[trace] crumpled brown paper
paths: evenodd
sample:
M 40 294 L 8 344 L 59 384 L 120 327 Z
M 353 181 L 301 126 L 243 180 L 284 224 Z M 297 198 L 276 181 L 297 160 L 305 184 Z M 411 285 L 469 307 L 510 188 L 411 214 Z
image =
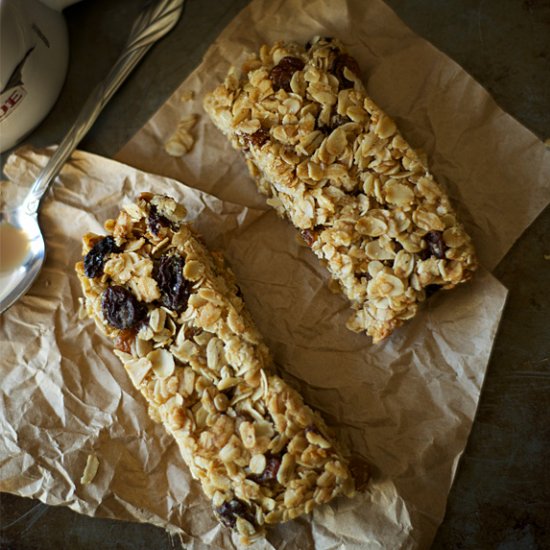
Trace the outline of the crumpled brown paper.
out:
M 50 504 L 65 504 L 82 513 L 143 521 L 181 530 L 186 548 L 231 548 L 235 545 L 227 531 L 216 524 L 206 500 L 190 476 L 170 437 L 148 419 L 143 403 L 105 341 L 90 322 L 78 320 L 79 285 L 71 267 L 80 255 L 80 236 L 87 231 L 100 231 L 102 222 L 116 211 L 122 201 L 144 190 L 168 193 L 192 203 L 190 213 L 210 247 L 221 247 L 237 275 L 248 305 L 286 379 L 298 387 L 309 404 L 320 410 L 345 445 L 372 465 L 373 475 L 368 491 L 351 500 L 340 499 L 306 517 L 273 529 L 255 548 L 427 548 L 443 515 L 448 491 L 472 423 L 506 291 L 488 272 L 481 270 L 471 283 L 433 297 L 414 320 L 378 346 L 343 327 L 350 310 L 345 300 L 326 289 L 327 275 L 311 252 L 295 241 L 296 232 L 263 206 L 241 160 L 203 115 L 195 130 L 197 141 L 192 152 L 179 160 L 165 154 L 163 147 L 183 113 L 201 113 L 202 94 L 223 78 L 229 64 L 264 42 L 284 38 L 306 40 L 313 34 L 341 36 L 363 68 L 371 95 L 397 122 L 410 142 L 426 151 L 434 174 L 447 186 L 474 238 L 485 266 L 491 269 L 549 200 L 550 156 L 532 134 L 497 108 L 486 92 L 455 64 L 406 28 L 381 1 L 316 2 L 256 0 L 229 25 L 205 56 L 205 60 L 157 114 L 120 153 L 119 158 L 140 167 L 171 176 L 230 201 L 255 208 L 226 204 L 172 181 L 84 153 L 77 153 L 42 208 L 49 254 L 46 266 L 30 294 L 3 316 L 0 331 L 1 400 L 0 490 L 38 498 Z M 44 157 L 24 150 L 19 158 L 12 158 L 6 169 L 11 179 L 29 178 Z M 98 474 L 90 486 L 78 482 L 90 452 L 101 460 Z M 183 90 L 195 90 L 194 101 L 180 101 Z
M 80 288 L 72 267 L 81 256 L 81 236 L 88 231 L 101 232 L 102 221 L 115 214 L 121 204 L 144 191 L 167 193 L 186 203 L 190 217 L 211 248 L 222 248 L 236 273 L 248 306 L 271 348 L 285 378 L 300 388 L 309 404 L 322 411 L 344 445 L 372 465 L 373 478 L 368 491 L 351 500 L 341 499 L 314 512 L 312 516 L 276 528 L 256 548 L 282 548 L 288 539 L 302 548 L 328 548 L 340 542 L 345 548 L 386 547 L 413 547 L 415 540 L 426 545 L 442 515 L 454 468 L 466 442 L 506 292 L 490 274 L 481 271 L 472 283 L 433 298 L 413 322 L 381 345 L 373 346 L 367 337 L 349 332 L 343 325 L 350 311 L 344 299 L 328 291 L 325 272 L 309 249 L 295 240 L 295 231 L 272 213 L 230 204 L 162 177 L 150 175 L 101 157 L 78 152 L 64 168 L 59 182 L 42 207 L 41 218 L 48 249 L 47 262 L 31 292 L 2 316 L 2 386 L 0 490 L 38 498 L 49 504 L 64 504 L 82 513 L 151 522 L 162 526 L 183 529 L 189 547 L 232 548 L 228 531 L 218 526 L 206 501 L 185 466 L 171 437 L 148 418 L 142 398 L 133 388 L 112 349 L 112 344 L 99 334 L 92 321 L 79 319 Z M 28 182 L 47 158 L 28 149 L 9 159 L 4 171 L 21 186 Z M 100 459 L 99 472 L 90 486 L 79 483 L 89 453 Z

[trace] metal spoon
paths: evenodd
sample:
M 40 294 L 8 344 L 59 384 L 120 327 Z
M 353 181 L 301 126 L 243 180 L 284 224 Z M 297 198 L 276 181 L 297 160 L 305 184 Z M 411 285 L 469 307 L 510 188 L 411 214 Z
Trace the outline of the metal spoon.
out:
M 133 69 L 153 44 L 165 35 L 174 27 L 182 12 L 184 0 L 160 0 L 141 13 L 132 27 L 126 46 L 104 81 L 97 86 L 88 99 L 74 124 L 32 186 L 22 204 L 15 209 L 0 213 L 0 231 L 9 225 L 20 232 L 28 242 L 27 251 L 19 266 L 8 272 L 0 274 L 0 313 L 4 312 L 18 299 L 27 292 L 40 271 L 45 259 L 45 242 L 38 221 L 38 210 L 42 198 L 66 161 L 89 130 L 105 106 Z

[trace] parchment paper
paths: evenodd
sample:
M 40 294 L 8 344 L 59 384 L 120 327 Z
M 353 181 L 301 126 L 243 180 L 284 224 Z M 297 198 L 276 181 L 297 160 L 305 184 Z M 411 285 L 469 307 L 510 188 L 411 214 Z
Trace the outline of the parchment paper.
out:
M 201 111 L 202 90 L 212 88 L 233 61 L 264 42 L 282 38 L 308 39 L 312 34 L 341 35 L 368 77 L 370 93 L 396 120 L 410 142 L 426 151 L 434 174 L 447 185 L 489 269 L 494 265 L 549 200 L 550 157 L 535 137 L 496 107 L 485 91 L 450 60 L 410 32 L 382 2 L 293 2 L 254 1 L 218 38 L 203 62 L 145 128 L 118 155 L 130 163 L 172 176 L 241 206 L 220 201 L 172 181 L 85 153 L 77 153 L 44 205 L 42 215 L 49 253 L 46 266 L 29 295 L 1 318 L 0 490 L 68 506 L 82 513 L 151 522 L 180 532 L 186 548 L 233 548 L 236 543 L 216 523 L 199 488 L 191 478 L 170 437 L 148 419 L 142 402 L 112 352 L 110 343 L 100 337 L 91 322 L 78 320 L 79 285 L 72 268 L 80 255 L 80 236 L 87 231 L 100 231 L 102 222 L 116 211 L 121 202 L 145 190 L 161 191 L 191 202 L 190 213 L 210 247 L 221 247 L 238 277 L 245 299 L 285 378 L 299 388 L 308 403 L 320 410 L 345 445 L 372 465 L 373 478 L 368 491 L 351 500 L 340 499 L 306 517 L 276 528 L 256 548 L 427 548 L 443 516 L 448 491 L 472 423 L 506 291 L 488 272 L 481 270 L 470 284 L 434 296 L 413 321 L 378 346 L 343 328 L 350 309 L 344 299 L 327 291 L 327 275 L 309 250 L 296 242 L 294 229 L 265 209 L 239 158 L 203 115 L 196 130 L 197 142 L 191 154 L 175 160 L 162 151 L 181 114 Z M 28 181 L 45 157 L 27 150 L 9 161 L 5 171 L 11 179 Z M 89 452 L 100 459 L 99 472 L 91 485 L 81 486 L 79 480 Z M 183 89 L 197 92 L 192 102 L 179 101 Z
M 349 450 L 372 465 L 373 478 L 368 491 L 351 500 L 341 499 L 314 512 L 312 516 L 277 528 L 257 548 L 285 548 L 290 539 L 290 548 L 408 548 L 427 545 L 443 513 L 446 496 L 457 461 L 465 445 L 507 291 L 488 272 L 480 272 L 472 283 L 434 297 L 413 322 L 381 345 L 373 346 L 367 337 L 349 332 L 343 325 L 350 311 L 344 299 L 328 291 L 325 272 L 309 249 L 296 242 L 294 229 L 277 219 L 273 213 L 227 203 L 168 179 L 147 174 L 116 162 L 85 153 L 76 153 L 41 210 L 48 252 L 46 264 L 31 292 L 3 315 L 0 336 L 2 364 L 1 402 L 0 490 L 37 498 L 49 504 L 63 504 L 85 514 L 138 520 L 182 530 L 189 548 L 233 548 L 228 532 L 218 526 L 196 482 L 192 480 L 170 436 L 148 418 L 142 398 L 131 385 L 108 340 L 100 336 L 93 322 L 79 319 L 80 288 L 72 267 L 81 255 L 81 236 L 88 231 L 101 232 L 102 221 L 115 214 L 120 204 L 146 190 L 167 193 L 183 201 L 210 247 L 223 249 L 238 278 L 245 300 L 279 363 L 283 376 L 301 390 L 309 404 L 320 410 Z M 28 149 L 10 158 L 4 170 L 12 181 L 28 182 L 47 158 Z M 91 486 L 78 483 L 89 453 L 100 458 L 99 471 Z

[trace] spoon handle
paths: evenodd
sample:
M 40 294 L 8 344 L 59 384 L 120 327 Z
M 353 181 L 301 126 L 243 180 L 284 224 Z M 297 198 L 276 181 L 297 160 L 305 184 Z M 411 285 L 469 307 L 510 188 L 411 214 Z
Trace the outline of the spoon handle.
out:
M 46 165 L 38 176 L 26 197 L 23 204 L 24 211 L 30 215 L 36 214 L 42 198 L 66 161 L 89 130 L 105 106 L 137 64 L 154 43 L 165 35 L 174 27 L 182 12 L 184 0 L 160 0 L 141 13 L 135 21 L 124 49 L 122 53 L 104 80 L 94 90 L 88 98 L 75 122 Z

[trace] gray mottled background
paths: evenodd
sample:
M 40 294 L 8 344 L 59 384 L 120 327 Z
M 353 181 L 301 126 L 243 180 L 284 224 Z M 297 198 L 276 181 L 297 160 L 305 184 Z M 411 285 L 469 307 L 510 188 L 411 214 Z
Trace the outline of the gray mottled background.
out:
M 496 269 L 495 275 L 511 290 L 494 350 L 475 423 L 449 499 L 446 515 L 433 544 L 434 549 L 476 549 L 527 550 L 550 549 L 550 261 L 543 256 L 550 255 L 550 208 L 545 210 Z M 489 91 L 502 108 L 544 140 L 550 137 L 550 0 L 386 0 L 411 28 L 458 62 Z M 102 155 L 112 156 L 148 119 L 195 66 L 218 33 L 247 4 L 247 0 L 188 0 L 183 18 L 176 29 L 152 51 L 112 101 L 80 147 Z M 65 11 L 70 33 L 71 61 L 67 80 L 59 101 L 42 125 L 25 141 L 41 147 L 60 141 L 93 85 L 102 78 L 118 55 L 134 17 L 145 2 L 141 0 L 85 0 Z M 180 548 L 163 530 L 150 526 L 87 518 L 60 507 L 56 508 L 9 495 L 0 495 L 0 550 L 54 549 L 101 550 Z

